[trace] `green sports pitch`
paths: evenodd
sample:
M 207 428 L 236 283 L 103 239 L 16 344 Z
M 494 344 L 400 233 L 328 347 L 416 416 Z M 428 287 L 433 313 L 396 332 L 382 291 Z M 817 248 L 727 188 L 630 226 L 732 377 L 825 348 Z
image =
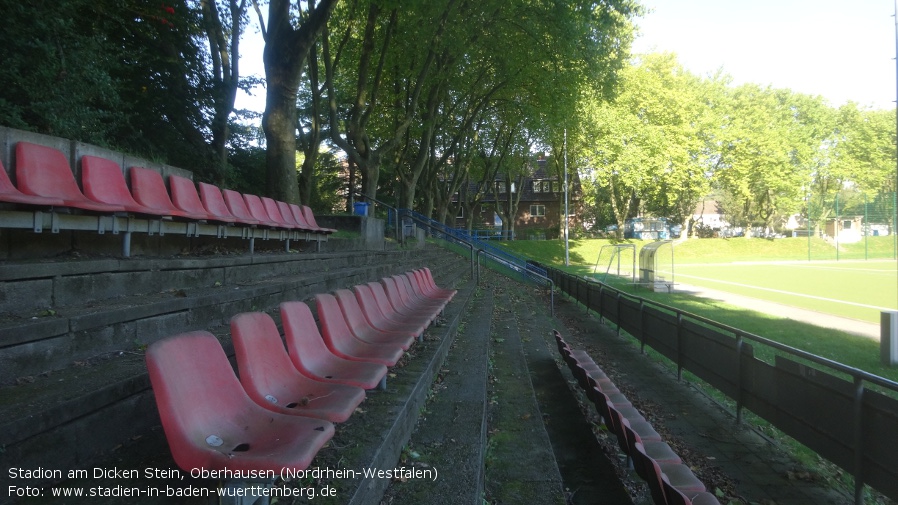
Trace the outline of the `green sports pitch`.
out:
M 886 310 L 898 310 L 898 265 L 895 260 L 871 260 L 865 261 L 745 262 L 701 264 L 676 264 L 674 270 L 674 281 L 678 284 L 686 284 L 758 298 L 782 304 L 834 315 L 876 323 L 880 322 L 880 312 Z M 662 272 L 669 279 L 670 272 Z

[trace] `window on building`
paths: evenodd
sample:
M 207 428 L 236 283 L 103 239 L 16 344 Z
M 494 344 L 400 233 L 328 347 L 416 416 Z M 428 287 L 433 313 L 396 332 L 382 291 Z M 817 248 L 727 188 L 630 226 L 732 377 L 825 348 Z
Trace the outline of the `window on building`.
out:
M 532 189 L 534 193 L 552 193 L 552 181 L 546 180 L 533 180 L 532 183 Z
M 506 183 L 502 181 L 500 181 L 496 183 L 497 193 L 502 194 L 502 193 L 506 193 Z
M 545 205 L 530 205 L 530 213 L 531 217 L 545 217 Z

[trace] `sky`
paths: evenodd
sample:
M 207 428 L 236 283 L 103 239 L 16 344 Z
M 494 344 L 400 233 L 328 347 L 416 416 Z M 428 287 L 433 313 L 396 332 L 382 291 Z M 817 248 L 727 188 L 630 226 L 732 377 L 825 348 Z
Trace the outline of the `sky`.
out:
M 851 101 L 877 109 L 894 109 L 896 96 L 896 75 L 895 0 L 641 0 L 651 12 L 636 20 L 640 34 L 634 42 L 633 53 L 659 51 L 676 53 L 679 61 L 686 69 L 700 76 L 710 75 L 721 69 L 734 78 L 734 84 L 752 83 L 825 97 L 833 107 Z M 253 23 L 241 44 L 242 53 L 241 74 L 265 76 L 260 58 L 262 45 L 254 16 Z M 264 89 L 259 88 L 251 98 L 240 92 L 236 107 L 262 111 L 265 103 Z
M 733 77 L 734 84 L 751 83 L 825 97 L 833 107 L 851 101 L 877 109 L 893 109 L 896 96 L 895 0 L 641 0 L 651 12 L 636 21 L 640 32 L 633 46 L 633 53 L 658 52 L 676 52 L 679 61 L 686 69 L 700 76 L 710 75 L 720 69 Z

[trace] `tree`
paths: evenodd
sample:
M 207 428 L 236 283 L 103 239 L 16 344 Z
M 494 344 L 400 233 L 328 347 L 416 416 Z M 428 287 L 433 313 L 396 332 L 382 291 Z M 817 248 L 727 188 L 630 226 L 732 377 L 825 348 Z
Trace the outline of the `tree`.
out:
M 733 202 L 742 207 L 741 212 L 745 217 L 746 236 L 750 236 L 752 226 L 773 227 L 775 218 L 787 216 L 799 210 L 805 198 L 807 185 L 817 162 L 819 150 L 828 134 L 825 128 L 820 128 L 819 114 L 822 110 L 822 99 L 795 94 L 788 90 L 776 90 L 746 83 L 732 91 L 732 100 L 720 153 L 721 159 L 718 177 L 722 188 L 730 194 Z M 728 212 L 735 214 L 731 207 Z
M 212 65 L 210 91 L 213 113 L 210 126 L 212 137 L 212 145 L 216 158 L 216 167 L 212 174 L 212 180 L 218 184 L 224 184 L 228 166 L 228 143 L 230 136 L 230 116 L 234 109 L 237 91 L 240 85 L 239 58 L 239 43 L 245 24 L 248 5 L 246 0 L 229 0 L 220 2 L 216 0 L 199 0 L 203 24 L 209 47 L 209 53 Z M 222 15 L 222 10 L 226 11 L 227 15 Z
M 272 197 L 291 203 L 299 203 L 298 186 L 296 167 L 297 98 L 303 67 L 316 39 L 324 31 L 328 19 L 339 0 L 322 0 L 316 5 L 315 0 L 308 0 L 306 11 L 295 14 L 291 13 L 291 0 L 270 0 L 267 25 L 260 19 L 265 45 L 263 55 L 266 78 L 266 106 L 262 121 L 267 147 L 267 193 Z
M 0 83 L 0 122 L 10 126 L 102 145 L 198 171 L 208 165 L 212 155 L 207 143 L 208 87 L 205 54 L 200 44 L 198 12 L 185 0 L 170 0 L 153 4 L 136 0 L 62 0 L 58 2 L 19 2 L 0 0 L 7 26 L 0 34 Z

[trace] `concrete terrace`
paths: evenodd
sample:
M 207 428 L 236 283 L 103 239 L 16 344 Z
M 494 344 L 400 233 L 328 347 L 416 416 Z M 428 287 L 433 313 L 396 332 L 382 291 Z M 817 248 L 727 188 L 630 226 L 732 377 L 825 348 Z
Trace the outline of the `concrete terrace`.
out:
M 570 343 L 588 351 L 672 444 L 722 502 L 776 504 L 849 503 L 851 495 L 831 488 L 823 477 L 810 472 L 755 428 L 736 425 L 732 414 L 687 383 L 676 381 L 675 372 L 639 353 L 637 345 L 563 298 L 556 297 L 556 317 L 550 316 L 546 292 L 488 272 L 476 286 L 468 260 L 433 245 L 407 250 L 371 251 L 354 242 L 333 240 L 325 252 L 244 254 L 129 259 L 71 257 L 50 261 L 6 261 L 2 267 L 7 317 L 0 328 L 3 386 L 0 390 L 3 448 L 0 467 L 88 472 L 87 478 L 14 480 L 41 489 L 42 496 L 14 500 L 23 503 L 207 503 L 209 498 L 183 495 L 214 492 L 216 479 L 155 477 L 147 471 L 174 469 L 146 376 L 142 348 L 156 338 L 200 327 L 216 334 L 230 354 L 227 320 L 241 311 L 260 310 L 272 313 L 281 300 L 308 300 L 310 296 L 423 266 L 431 267 L 440 285 L 460 290 L 440 320 L 389 374 L 387 391 L 369 391 L 368 397 L 317 456 L 309 475 L 278 482 L 299 495 L 277 503 L 305 503 L 314 491 L 316 503 L 350 504 L 470 503 L 649 504 L 647 487 L 630 470 L 557 354 L 550 330 L 559 329 Z M 51 489 L 96 489 L 111 494 L 126 488 L 167 490 L 171 496 L 51 498 Z M 52 293 L 35 303 L 41 285 Z M 401 473 L 364 473 L 400 468 Z

